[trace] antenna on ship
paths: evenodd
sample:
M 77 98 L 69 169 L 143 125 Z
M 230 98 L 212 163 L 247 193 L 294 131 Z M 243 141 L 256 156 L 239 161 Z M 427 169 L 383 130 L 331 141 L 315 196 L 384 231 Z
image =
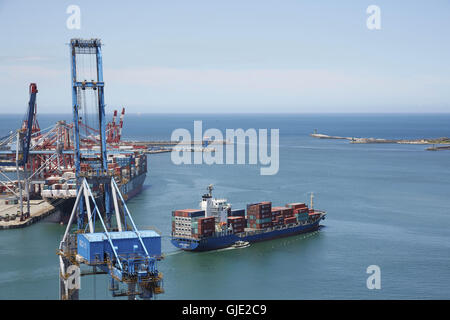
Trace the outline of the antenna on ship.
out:
M 212 190 L 214 189 L 212 184 L 210 184 L 207 188 L 209 196 L 212 197 Z
M 313 201 L 314 197 L 314 193 L 312 192 L 311 191 L 310 202 L 310 209 L 313 209 L 314 199 Z

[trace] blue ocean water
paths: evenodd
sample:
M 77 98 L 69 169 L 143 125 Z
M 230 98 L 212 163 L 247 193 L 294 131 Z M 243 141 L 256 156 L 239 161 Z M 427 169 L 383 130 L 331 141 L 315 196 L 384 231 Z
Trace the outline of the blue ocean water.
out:
M 450 114 L 395 114 L 213 115 L 126 115 L 123 134 L 125 139 L 155 139 L 168 140 L 174 128 L 185 128 L 193 132 L 193 120 L 202 120 L 204 129 L 275 128 L 280 129 L 280 171 L 274 176 L 261 176 L 259 165 L 173 165 L 169 153 L 149 155 L 149 171 L 143 192 L 128 202 L 137 224 L 142 227 L 155 226 L 163 233 L 163 249 L 167 257 L 158 264 L 164 275 L 165 292 L 157 299 L 450 299 L 450 273 L 450 182 L 449 151 L 428 152 L 423 145 L 367 144 L 351 144 L 343 140 L 322 140 L 309 137 L 315 128 L 321 133 L 343 136 L 390 138 L 428 138 L 450 136 Z M 215 184 L 215 196 L 227 198 L 235 208 L 244 208 L 247 203 L 267 200 L 278 206 L 295 201 L 309 202 L 309 192 L 315 192 L 315 208 L 326 210 L 328 215 L 320 232 L 254 244 L 248 248 L 197 253 L 177 251 L 170 243 L 171 211 L 180 208 L 196 208 L 208 184 Z M 47 223 L 40 223 L 24 229 L 0 231 L 0 299 L 58 299 L 58 266 L 55 252 L 64 231 L 64 226 Z M 81 299 L 110 299 L 106 276 L 82 277 Z M 368 290 L 366 268 L 377 264 L 381 270 L 381 290 Z M 0 120 L 0 137 L 13 129 L 22 117 L 1 115 Z M 41 128 L 63 118 L 70 120 L 70 115 L 39 115 Z

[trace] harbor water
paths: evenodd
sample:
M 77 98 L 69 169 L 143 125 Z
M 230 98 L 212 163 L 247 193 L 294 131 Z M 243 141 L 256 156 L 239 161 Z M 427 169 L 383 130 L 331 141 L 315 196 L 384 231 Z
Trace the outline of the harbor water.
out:
M 170 153 L 148 155 L 148 173 L 142 192 L 127 203 L 138 228 L 156 227 L 162 234 L 162 249 L 166 256 L 158 265 L 164 276 L 164 294 L 158 295 L 156 299 L 450 299 L 450 165 L 450 151 L 431 152 L 423 145 L 375 144 L 351 144 L 345 140 L 320 140 L 309 136 L 316 128 L 319 133 L 349 137 L 370 137 L 400 139 L 436 138 L 450 135 L 450 114 L 398 114 L 214 115 L 125 115 L 123 139 L 169 140 L 173 129 L 184 128 L 193 133 L 193 120 L 203 120 L 203 129 L 216 128 L 225 133 L 225 129 L 280 129 L 279 170 L 276 175 L 260 175 L 260 165 L 174 165 Z M 314 207 L 329 212 L 319 232 L 253 244 L 247 248 L 195 253 L 178 251 L 170 242 L 171 210 L 197 207 L 209 184 L 215 185 L 214 196 L 227 198 L 235 209 L 245 208 L 246 203 L 272 201 L 273 205 L 284 205 L 290 202 L 309 202 L 309 193 L 314 191 Z M 48 222 L 40 222 L 27 228 L 0 231 L 0 299 L 58 299 L 58 262 L 56 251 L 66 226 Z M 112 299 L 107 287 L 107 276 L 82 277 L 80 299 Z M 381 290 L 368 290 L 366 283 L 369 275 L 366 271 L 370 265 L 379 265 L 381 272 Z M 0 119 L 0 137 L 19 126 L 22 116 L 2 115 Z M 61 119 L 71 120 L 71 115 L 38 115 L 39 124 L 44 128 Z

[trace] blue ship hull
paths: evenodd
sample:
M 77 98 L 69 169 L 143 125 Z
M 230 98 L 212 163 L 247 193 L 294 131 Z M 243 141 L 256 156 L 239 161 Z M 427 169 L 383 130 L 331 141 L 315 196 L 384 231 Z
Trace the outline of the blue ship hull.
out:
M 237 234 L 227 234 L 200 239 L 196 239 L 173 237 L 171 241 L 174 246 L 183 250 L 190 251 L 206 251 L 229 247 L 237 241 L 247 241 L 251 243 L 256 242 L 291 236 L 299 234 L 306 233 L 318 230 L 320 221 L 326 216 L 323 216 L 311 224 L 297 225 L 277 229 L 273 229 L 261 232 L 254 233 L 252 232 L 245 232 Z

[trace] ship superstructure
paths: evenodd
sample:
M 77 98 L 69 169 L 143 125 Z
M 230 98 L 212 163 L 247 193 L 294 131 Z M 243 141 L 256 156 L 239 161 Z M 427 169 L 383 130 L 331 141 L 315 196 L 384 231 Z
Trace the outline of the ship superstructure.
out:
M 226 199 L 221 199 L 213 198 L 212 195 L 213 185 L 209 185 L 207 189 L 208 193 L 204 194 L 202 197 L 202 201 L 200 202 L 200 206 L 201 210 L 205 211 L 205 217 L 214 217 L 220 222 L 227 222 L 227 218 L 231 209 L 231 204 L 228 203 Z

